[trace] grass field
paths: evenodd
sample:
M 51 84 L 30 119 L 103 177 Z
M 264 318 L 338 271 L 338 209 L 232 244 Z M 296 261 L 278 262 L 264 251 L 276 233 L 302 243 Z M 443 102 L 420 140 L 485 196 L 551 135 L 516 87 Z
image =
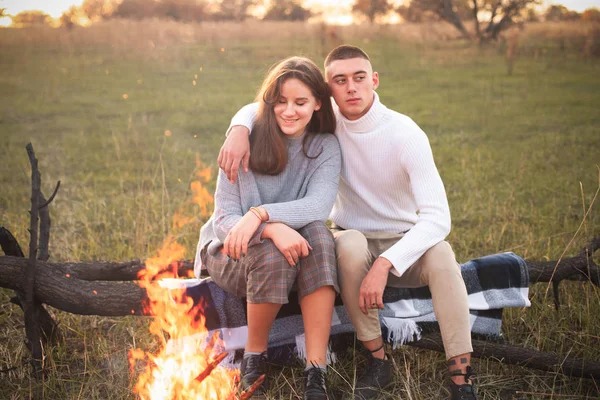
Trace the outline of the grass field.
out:
M 0 30 L 0 223 L 14 234 L 25 249 L 28 242 L 30 179 L 25 144 L 33 142 L 39 161 L 44 191 L 49 194 L 58 179 L 63 184 L 50 210 L 53 222 L 50 246 L 52 261 L 144 259 L 155 254 L 166 234 L 173 233 L 188 247 L 187 258 L 193 258 L 198 232 L 204 220 L 199 209 L 188 206 L 194 172 L 205 165 L 216 172 L 216 157 L 231 115 L 251 100 L 269 65 L 291 54 L 307 55 L 321 65 L 328 48 L 341 41 L 359 45 L 369 53 L 382 80 L 378 92 L 384 104 L 412 117 L 428 134 L 448 194 L 454 225 L 449 238 L 459 261 L 501 251 L 513 251 L 527 259 L 552 260 L 577 253 L 588 240 L 600 234 L 600 204 L 594 197 L 600 186 L 600 59 L 584 57 L 583 49 L 592 27 L 581 25 L 534 26 L 518 33 L 518 50 L 512 74 L 507 74 L 504 43 L 488 48 L 448 39 L 454 33 L 438 26 L 380 27 L 348 27 L 324 36 L 320 27 L 297 24 L 236 25 L 179 25 L 174 23 L 114 21 L 83 30 Z M 8 302 L 12 292 L 0 288 L 0 399 L 134 399 L 126 352 L 133 347 L 155 348 L 144 318 L 79 317 L 54 310 L 65 338 L 59 345 L 45 350 L 48 374 L 42 382 L 29 376 L 21 310 Z M 503 333 L 512 344 L 600 361 L 600 292 L 590 284 L 562 283 L 562 309 L 555 313 L 546 284 L 531 286 L 532 308 L 506 310 Z M 505 365 L 495 360 L 475 360 L 481 399 L 599 398 L 600 390 L 593 381 Z M 408 348 L 393 352 L 397 367 L 397 385 L 389 392 L 394 398 L 429 399 L 446 397 L 444 355 Z M 282 369 L 272 398 L 297 399 L 293 389 L 300 387 L 299 370 Z M 334 368 L 331 384 L 345 391 L 353 378 L 356 354 L 350 351 Z M 183 206 L 194 222 L 173 232 L 171 220 L 175 211 Z M 206 186 L 213 191 L 213 179 Z

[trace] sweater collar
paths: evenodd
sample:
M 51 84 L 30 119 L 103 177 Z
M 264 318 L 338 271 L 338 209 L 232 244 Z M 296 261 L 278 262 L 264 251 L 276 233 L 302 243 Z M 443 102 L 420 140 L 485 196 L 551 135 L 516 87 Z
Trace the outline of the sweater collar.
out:
M 294 149 L 301 148 L 303 143 L 304 137 L 307 135 L 306 130 L 303 134 L 297 137 L 293 138 L 287 137 L 287 145 L 289 149 Z
M 376 130 L 381 122 L 381 118 L 384 114 L 386 107 L 380 102 L 378 94 L 373 90 L 374 99 L 370 109 L 367 113 L 357 120 L 350 120 L 343 116 L 338 107 L 339 116 L 339 120 L 344 126 L 346 131 L 353 133 L 368 133 Z

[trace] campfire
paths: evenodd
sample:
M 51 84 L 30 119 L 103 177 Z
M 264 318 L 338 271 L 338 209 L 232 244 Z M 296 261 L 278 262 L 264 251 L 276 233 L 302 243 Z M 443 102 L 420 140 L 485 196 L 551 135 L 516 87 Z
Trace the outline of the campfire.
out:
M 144 314 L 155 316 L 149 328 L 151 333 L 158 339 L 159 349 L 155 353 L 139 349 L 130 350 L 128 357 L 132 374 L 137 361 L 144 361 L 146 365 L 145 369 L 139 376 L 133 391 L 143 400 L 189 399 L 236 399 L 238 375 L 238 371 L 230 368 L 226 368 L 219 365 L 228 354 L 223 351 L 225 347 L 217 333 L 211 335 L 206 326 L 202 303 L 194 304 L 193 300 L 185 294 L 185 289 L 174 289 L 157 283 L 182 278 L 178 276 L 178 261 L 184 259 L 186 249 L 170 234 L 165 241 L 157 256 L 147 260 L 145 269 L 138 274 L 140 287 L 146 289 L 148 300 L 144 306 Z M 210 180 L 210 169 L 202 167 L 198 159 L 196 177 L 191 186 L 193 194 L 191 201 L 199 206 L 201 215 L 207 218 L 211 211 L 209 206 L 213 200 L 203 184 Z M 185 216 L 184 206 L 174 214 L 173 231 L 194 220 Z M 251 389 L 240 395 L 239 399 L 249 398 L 255 389 Z

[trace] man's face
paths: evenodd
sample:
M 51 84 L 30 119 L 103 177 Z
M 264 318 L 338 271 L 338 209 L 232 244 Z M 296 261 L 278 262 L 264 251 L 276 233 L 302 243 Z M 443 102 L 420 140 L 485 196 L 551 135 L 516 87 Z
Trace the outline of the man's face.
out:
M 343 115 L 350 120 L 355 120 L 361 117 L 367 113 L 373 103 L 374 97 L 373 91 L 378 87 L 379 81 L 377 72 L 373 72 L 371 64 L 368 60 L 361 58 L 352 58 L 344 60 L 336 60 L 330 63 L 326 68 L 326 77 L 334 99 Z

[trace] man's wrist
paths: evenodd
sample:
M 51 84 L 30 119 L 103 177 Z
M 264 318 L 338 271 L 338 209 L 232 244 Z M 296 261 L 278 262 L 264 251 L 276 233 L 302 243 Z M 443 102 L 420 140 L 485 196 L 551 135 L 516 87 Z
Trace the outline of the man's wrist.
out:
M 383 257 L 378 257 L 376 261 L 377 261 L 376 266 L 382 269 L 384 269 L 388 272 L 390 272 L 394 267 L 392 263 L 387 259 Z
M 230 126 L 226 133 L 226 136 L 229 136 L 232 132 L 234 133 L 241 132 L 245 132 L 247 137 L 248 136 L 250 135 L 250 130 L 247 126 L 239 124 L 235 124 Z

